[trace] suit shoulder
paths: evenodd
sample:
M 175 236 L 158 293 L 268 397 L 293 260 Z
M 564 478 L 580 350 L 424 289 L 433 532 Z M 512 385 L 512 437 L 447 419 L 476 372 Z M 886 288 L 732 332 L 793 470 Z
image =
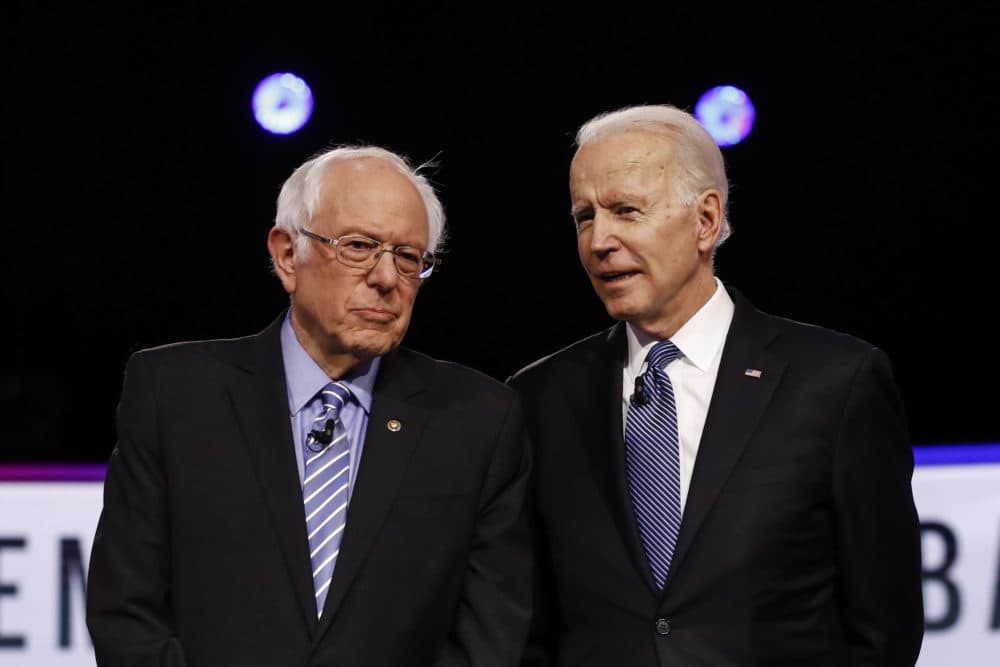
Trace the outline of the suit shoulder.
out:
M 154 365 L 215 357 L 229 350 L 241 347 L 248 344 L 255 336 L 245 336 L 236 338 L 180 341 L 138 349 L 131 354 L 130 358 L 139 359 Z
M 811 353 L 838 357 L 843 356 L 853 357 L 866 355 L 875 350 L 881 351 L 871 342 L 855 335 L 824 326 L 772 315 L 767 315 L 779 330 L 786 345 L 803 348 Z
M 515 392 L 497 379 L 479 370 L 457 362 L 439 359 L 406 347 L 400 347 L 395 353 L 437 389 L 464 395 L 470 397 L 477 394 L 485 394 L 505 400 L 510 400 L 516 396 Z
M 609 338 L 613 328 L 598 332 L 576 341 L 519 369 L 508 379 L 508 383 L 517 387 L 536 386 L 547 383 L 550 379 L 562 376 L 566 369 L 606 362 L 610 342 Z
M 749 335 L 767 346 L 774 345 L 798 356 L 831 358 L 841 360 L 847 357 L 856 357 L 882 353 L 874 344 L 859 337 L 833 328 L 778 315 L 759 309 L 738 290 L 727 286 L 735 305 L 735 313 L 730 333 L 736 331 L 738 335 Z
M 828 327 L 777 316 L 764 314 L 765 318 L 774 326 L 777 335 L 769 346 L 772 351 L 787 359 L 795 361 L 796 365 L 811 377 L 823 377 L 839 382 L 852 382 L 864 368 L 875 368 L 880 373 L 892 375 L 893 363 L 886 351 L 867 340 L 852 334 Z

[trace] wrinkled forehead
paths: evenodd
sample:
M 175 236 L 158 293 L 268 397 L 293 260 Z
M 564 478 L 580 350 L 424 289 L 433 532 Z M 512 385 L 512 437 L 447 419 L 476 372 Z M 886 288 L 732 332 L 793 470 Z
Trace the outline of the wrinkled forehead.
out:
M 418 209 L 425 214 L 423 201 L 418 190 L 411 180 L 388 162 L 377 158 L 364 157 L 346 160 L 330 165 L 324 176 L 323 186 L 321 192 L 321 204 L 325 206 L 336 207 L 349 202 L 375 204 L 393 207 Z
M 410 179 L 393 165 L 382 159 L 368 156 L 341 160 L 330 164 L 323 175 L 322 195 L 331 199 L 343 198 L 360 190 L 368 194 L 379 192 L 386 192 L 394 197 L 420 199 L 420 195 L 416 187 Z
M 667 137 L 661 133 L 640 130 L 618 133 L 598 138 L 581 146 L 573 157 L 570 169 L 570 189 L 592 183 L 611 183 L 623 180 L 636 180 L 661 179 L 668 176 L 673 160 L 670 143 Z
M 411 180 L 390 164 L 382 160 L 371 158 L 344 161 L 331 167 L 325 175 L 326 179 L 315 220 L 324 220 L 333 227 L 327 231 L 341 233 L 352 232 L 405 238 L 408 243 L 426 245 L 429 230 L 426 208 L 418 190 Z

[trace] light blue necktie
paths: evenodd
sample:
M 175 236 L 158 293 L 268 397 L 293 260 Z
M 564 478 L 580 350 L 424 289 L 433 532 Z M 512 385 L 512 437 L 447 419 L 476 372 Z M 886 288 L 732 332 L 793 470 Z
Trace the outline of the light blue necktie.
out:
M 303 493 L 314 588 L 318 615 L 321 615 L 327 592 L 331 583 L 345 525 L 349 494 L 350 470 L 350 456 L 347 434 L 338 417 L 341 409 L 351 397 L 350 389 L 343 383 L 331 382 L 320 392 L 323 407 L 305 440 Z
M 631 399 L 627 413 L 625 434 L 627 467 L 630 493 L 641 539 L 650 568 L 658 588 L 662 588 L 668 573 L 681 522 L 679 444 L 676 404 L 671 382 L 664 369 L 672 361 L 682 355 L 671 341 L 662 341 L 653 346 L 647 357 L 647 369 L 641 379 L 645 400 Z

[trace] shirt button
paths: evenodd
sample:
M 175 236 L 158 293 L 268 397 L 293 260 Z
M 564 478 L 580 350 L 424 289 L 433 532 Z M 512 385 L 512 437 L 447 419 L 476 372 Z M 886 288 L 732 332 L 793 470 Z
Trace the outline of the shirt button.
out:
M 669 619 L 661 618 L 656 620 L 655 625 L 655 629 L 658 635 L 663 636 L 668 636 L 671 630 L 670 623 Z

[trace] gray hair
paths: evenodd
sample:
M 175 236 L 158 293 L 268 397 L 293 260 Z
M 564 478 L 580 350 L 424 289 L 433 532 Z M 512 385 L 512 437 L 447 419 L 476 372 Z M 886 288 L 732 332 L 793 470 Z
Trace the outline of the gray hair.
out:
M 413 168 L 403 156 L 377 146 L 339 146 L 316 155 L 294 170 L 282 186 L 278 197 L 275 225 L 289 233 L 296 242 L 296 254 L 303 259 L 309 257 L 310 247 L 307 237 L 298 232 L 307 228 L 318 209 L 322 193 L 323 179 L 330 165 L 336 162 L 355 159 L 374 158 L 387 162 L 410 180 L 423 200 L 428 220 L 428 250 L 436 253 L 443 249 L 445 237 L 445 216 L 443 207 L 433 187 L 421 171 L 433 165 L 425 163 Z
M 636 130 L 653 131 L 667 136 L 672 143 L 676 179 L 672 194 L 685 205 L 694 204 L 698 196 L 707 189 L 713 188 L 719 191 L 722 205 L 723 217 L 715 245 L 715 249 L 732 234 L 728 214 L 729 187 L 721 150 L 707 131 L 690 113 L 671 105 L 644 105 L 625 108 L 597 115 L 581 126 L 576 135 L 576 144 L 578 149 L 591 142 L 607 136 Z

